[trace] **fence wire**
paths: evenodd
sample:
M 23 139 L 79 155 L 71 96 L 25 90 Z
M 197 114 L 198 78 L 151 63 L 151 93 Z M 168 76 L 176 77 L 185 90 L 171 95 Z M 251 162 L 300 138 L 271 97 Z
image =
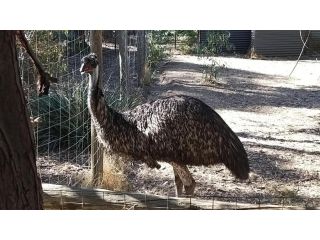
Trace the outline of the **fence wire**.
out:
M 46 70 L 58 79 L 58 84 L 51 84 L 49 96 L 37 97 L 36 84 L 37 72 L 30 58 L 22 47 L 18 47 L 18 56 L 21 77 L 31 119 L 40 119 L 38 123 L 33 123 L 34 136 L 36 145 L 37 165 L 42 182 L 72 186 L 81 186 L 85 182 L 91 168 L 90 164 L 91 149 L 91 121 L 87 106 L 87 79 L 81 75 L 79 71 L 82 58 L 90 52 L 89 31 L 25 31 L 28 40 Z M 126 45 L 126 59 L 128 67 L 123 85 L 120 80 L 120 66 L 119 53 L 120 31 L 103 31 L 103 38 L 103 89 L 107 102 L 113 107 L 121 111 L 128 109 L 139 103 L 145 71 L 146 60 L 149 55 L 149 38 L 156 38 L 158 33 L 149 34 L 145 31 L 128 31 Z M 308 199 L 284 197 L 244 196 L 239 197 L 229 196 L 207 195 L 209 196 L 195 196 L 202 199 L 212 199 L 212 209 L 218 209 L 217 201 L 230 202 L 229 207 L 240 210 L 242 202 L 250 202 L 259 206 L 269 203 L 285 206 L 290 205 L 303 205 L 309 208 L 320 205 L 319 199 Z M 170 200 L 169 193 L 167 198 L 163 200 L 164 205 L 160 208 L 174 209 Z M 134 206 L 125 193 L 123 196 L 124 205 Z M 149 210 L 153 200 L 146 195 L 145 202 Z M 190 198 L 190 207 L 195 198 Z M 177 39 L 174 39 L 174 45 L 177 45 Z
M 260 195 L 256 196 L 245 196 L 241 197 L 212 195 L 198 195 L 193 197 L 187 196 L 182 196 L 178 198 L 169 195 L 165 196 L 161 196 L 139 193 L 117 192 L 102 190 L 91 190 L 83 189 L 65 190 L 43 189 L 46 194 L 50 196 L 50 200 L 45 201 L 45 208 L 52 209 L 112 209 L 135 210 L 143 209 L 148 210 L 158 210 L 160 209 L 167 210 L 251 210 L 314 210 L 319 209 L 320 198 L 305 198 L 303 202 L 293 197 L 274 197 L 267 199 Z
M 90 52 L 89 31 L 78 30 L 76 31 L 25 31 L 26 37 L 46 71 L 58 79 L 58 84 L 51 84 L 49 96 L 38 97 L 36 89 L 37 71 L 32 61 L 22 46 L 18 45 L 18 56 L 21 77 L 31 119 L 39 119 L 33 126 L 37 157 L 37 167 L 43 183 L 61 184 L 72 186 L 79 185 L 91 167 L 90 162 L 91 149 L 90 128 L 91 121 L 87 106 L 87 82 L 85 77 L 80 74 L 81 58 Z M 117 109 L 122 110 L 132 107 L 136 100 L 135 94 L 140 91 L 141 76 L 139 71 L 144 67 L 146 57 L 145 53 L 146 41 L 142 42 L 145 37 L 145 31 L 129 31 L 127 45 L 128 76 L 126 80 L 123 98 L 120 102 L 119 95 L 120 83 L 119 78 L 120 74 L 119 61 L 119 31 L 103 31 L 103 83 L 105 95 L 109 103 Z M 143 48 L 142 54 L 137 51 Z M 142 41 L 137 39 L 142 36 Z

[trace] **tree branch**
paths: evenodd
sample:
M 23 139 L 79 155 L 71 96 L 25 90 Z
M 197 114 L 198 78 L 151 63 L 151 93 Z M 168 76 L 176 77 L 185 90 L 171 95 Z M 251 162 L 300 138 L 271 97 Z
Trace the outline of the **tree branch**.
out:
M 56 83 L 58 81 L 57 78 L 53 77 L 48 73 L 46 72 L 38 59 L 32 49 L 22 30 L 18 30 L 16 35 L 24 48 L 32 59 L 37 69 L 39 74 L 37 82 L 37 88 L 39 97 L 40 96 L 44 95 L 48 95 L 50 84 L 50 82 Z

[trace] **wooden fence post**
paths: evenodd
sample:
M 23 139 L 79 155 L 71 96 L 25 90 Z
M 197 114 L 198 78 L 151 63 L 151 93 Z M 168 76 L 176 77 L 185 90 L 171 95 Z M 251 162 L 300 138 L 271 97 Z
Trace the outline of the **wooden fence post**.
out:
M 91 120 L 91 164 L 92 182 L 93 186 L 95 186 L 99 184 L 101 184 L 103 177 L 103 146 L 98 142 L 96 132 L 93 125 L 93 123 Z M 99 75 L 102 76 L 103 63 L 102 60 L 102 31 L 92 30 L 90 32 L 90 46 L 91 52 L 92 52 L 96 53 L 98 58 L 99 64 Z M 100 81 L 100 87 L 102 90 L 102 81 Z
M 137 31 L 137 53 L 136 66 L 138 77 L 138 86 L 142 86 L 143 81 L 144 83 L 145 73 L 146 55 L 146 42 L 145 31 Z
M 122 100 L 124 95 L 125 97 L 129 91 L 129 86 L 128 77 L 129 72 L 128 69 L 128 48 L 127 50 L 128 42 L 128 37 L 127 30 L 121 30 L 123 31 L 119 31 L 119 54 L 120 74 L 120 100 Z

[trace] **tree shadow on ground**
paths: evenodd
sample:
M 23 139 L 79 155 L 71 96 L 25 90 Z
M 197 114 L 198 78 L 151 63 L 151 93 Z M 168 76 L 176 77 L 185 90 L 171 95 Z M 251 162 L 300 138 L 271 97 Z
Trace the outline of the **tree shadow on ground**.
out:
M 274 141 L 282 142 L 299 143 L 315 143 L 315 142 L 315 141 L 308 140 L 295 140 L 279 138 L 268 136 L 267 137 L 263 136 L 257 136 L 252 134 L 241 132 L 237 132 L 237 134 L 239 137 L 246 138 L 253 138 L 257 140 Z M 311 133 L 316 132 L 317 129 L 306 129 L 307 131 L 303 131 L 300 129 L 293 132 L 309 133 L 307 132 L 309 130 Z M 317 140 L 316 143 L 319 143 L 320 143 L 320 142 L 317 142 Z M 303 130 L 305 130 L 304 128 Z
M 205 83 L 201 84 L 183 81 L 179 77 L 171 78 L 170 82 L 166 84 L 158 84 L 150 89 L 159 95 L 174 89 L 176 93 L 183 92 L 201 99 L 212 107 L 220 109 L 233 109 L 241 111 L 256 111 L 264 107 L 285 107 L 315 109 L 320 107 L 320 102 L 318 98 L 320 91 L 318 87 L 303 89 L 296 89 L 285 87 L 280 87 L 268 86 L 260 84 L 256 79 L 284 81 L 286 78 L 278 76 L 260 74 L 253 72 L 234 69 L 223 69 L 220 74 L 221 84 L 211 85 Z M 315 175 L 308 175 L 296 169 L 288 169 L 283 166 L 286 164 L 281 156 L 281 151 L 285 151 L 295 154 L 307 154 L 315 157 L 320 155 L 320 151 L 310 151 L 290 148 L 273 144 L 265 144 L 258 142 L 264 140 L 287 142 L 300 142 L 293 140 L 278 139 L 274 137 L 262 137 L 247 133 L 241 132 L 237 135 L 243 138 L 252 138 L 258 141 L 251 141 L 247 140 L 244 142 L 249 158 L 251 171 L 256 174 L 261 178 L 256 185 L 263 185 L 263 183 L 271 180 L 283 183 L 289 183 L 298 184 L 302 181 L 312 180 L 319 177 Z M 188 74 L 195 73 L 202 74 L 204 68 L 200 65 L 189 63 L 174 62 L 166 64 L 165 69 L 172 72 L 186 72 L 184 77 L 188 78 Z M 239 190 L 231 190 L 226 193 L 220 194 L 222 199 L 229 197 L 233 198 L 237 197 L 237 201 L 250 201 L 247 199 L 255 199 L 257 202 L 257 197 L 261 197 L 257 191 L 246 192 Z M 282 195 L 276 196 L 271 193 L 264 193 L 261 200 L 266 199 L 279 199 Z M 318 134 L 318 129 L 299 129 L 295 132 L 303 131 L 303 133 Z M 145 184 L 149 186 L 154 181 L 146 179 Z M 213 189 L 213 193 L 210 197 L 219 195 L 218 191 Z M 201 181 L 199 187 L 206 187 L 206 182 Z M 169 188 L 174 191 L 172 183 Z M 171 180 L 173 184 L 173 174 Z M 298 199 L 298 196 L 292 196 Z M 260 151 L 254 150 L 259 148 Z
M 223 193 L 215 192 L 211 194 L 205 195 L 197 195 L 196 198 L 205 199 L 209 199 L 213 201 L 212 204 L 213 205 L 212 209 L 214 209 L 214 201 L 222 201 L 227 204 L 220 204 L 219 209 L 246 209 L 245 207 L 240 207 L 236 204 L 246 203 L 255 204 L 257 207 L 252 206 L 248 209 L 274 209 L 275 204 L 280 209 L 285 209 L 289 206 L 298 206 L 304 209 L 314 209 L 319 208 L 320 204 L 320 198 L 314 198 L 305 196 L 289 190 L 281 192 L 271 192 L 262 194 L 257 192 L 250 192 L 232 191 L 228 191 L 228 193 Z M 264 205 L 274 205 L 273 207 L 263 206 Z
M 180 62 L 168 62 L 162 69 L 163 73 L 158 80 L 155 86 L 151 87 L 151 91 L 156 95 L 153 99 L 163 96 L 182 94 L 193 96 L 202 100 L 214 109 L 229 109 L 250 112 L 263 112 L 270 107 L 283 108 L 281 107 L 293 108 L 320 109 L 320 102 L 318 99 L 320 95 L 320 88 L 317 86 L 311 86 L 300 88 L 289 84 L 288 78 L 282 76 L 261 74 L 254 72 L 236 69 L 221 69 L 218 76 L 217 84 L 209 84 L 203 81 L 192 82 L 196 77 L 203 78 L 203 66 L 199 64 Z M 261 136 L 260 135 L 241 132 L 236 134 L 242 138 L 249 157 L 250 166 L 252 172 L 259 176 L 259 179 L 251 191 L 247 192 L 243 191 L 229 191 L 223 195 L 240 196 L 250 196 L 255 197 L 258 186 L 270 181 L 286 186 L 287 182 L 291 186 L 298 186 L 302 182 L 319 180 L 319 174 L 312 172 L 310 173 L 290 165 L 290 158 L 283 157 L 282 152 L 292 156 L 308 156 L 314 160 L 320 155 L 320 151 L 314 148 L 314 151 L 285 146 L 281 144 L 286 142 L 294 144 L 316 144 L 319 142 L 306 139 L 297 140 L 293 139 L 285 139 L 275 136 Z M 319 134 L 319 128 L 310 128 L 292 129 L 292 133 Z M 268 84 L 268 81 L 275 83 L 285 81 L 284 86 Z M 276 197 L 270 193 L 270 194 L 263 191 L 266 198 Z M 206 188 L 206 183 L 202 179 L 199 183 L 202 187 Z M 248 119 L 255 124 L 261 123 L 258 121 Z M 273 114 L 268 109 L 268 113 Z M 213 193 L 218 193 L 215 189 Z
M 283 81 L 288 78 L 280 76 L 262 74 L 243 70 L 227 68 L 229 69 L 222 69 L 217 80 L 222 82 L 216 85 L 192 83 L 192 81 L 182 81 L 181 76 L 171 77 L 171 81 L 166 84 L 159 84 L 159 81 L 151 90 L 157 95 L 172 91 L 173 88 L 175 93 L 183 92 L 187 95 L 194 96 L 202 100 L 214 108 L 229 109 L 234 109 L 242 111 L 247 111 L 253 108 L 258 108 L 271 106 L 274 107 L 282 107 L 305 108 L 311 109 L 320 107 L 320 101 L 316 101 L 320 93 L 320 88 L 315 86 L 307 89 L 297 89 L 285 87 L 277 87 L 262 85 L 258 83 L 257 79 Z M 202 66 L 198 64 L 179 62 L 171 62 L 165 65 L 165 72 L 184 72 L 188 73 L 193 72 L 202 74 L 203 70 Z M 188 78 L 188 74 L 184 74 L 183 77 Z

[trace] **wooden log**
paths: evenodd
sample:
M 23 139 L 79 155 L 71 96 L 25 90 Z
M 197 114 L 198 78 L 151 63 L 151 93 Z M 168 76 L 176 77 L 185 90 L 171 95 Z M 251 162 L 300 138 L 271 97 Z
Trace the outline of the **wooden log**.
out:
M 259 209 L 264 210 L 269 209 L 273 210 L 280 209 L 306 209 L 298 206 L 288 206 L 265 204 L 248 204 L 250 203 L 216 201 L 201 199 L 184 197 L 184 198 L 171 197 L 137 193 L 125 192 L 116 192 L 103 189 L 93 189 L 69 187 L 61 185 L 49 184 L 42 184 L 43 189 L 44 207 L 46 209 L 94 209 L 99 210 L 107 209 L 111 210 L 130 209 L 174 209 L 178 210 L 197 209 L 202 210 L 217 209 L 239 209 L 243 210 L 248 209 L 257 210 Z

